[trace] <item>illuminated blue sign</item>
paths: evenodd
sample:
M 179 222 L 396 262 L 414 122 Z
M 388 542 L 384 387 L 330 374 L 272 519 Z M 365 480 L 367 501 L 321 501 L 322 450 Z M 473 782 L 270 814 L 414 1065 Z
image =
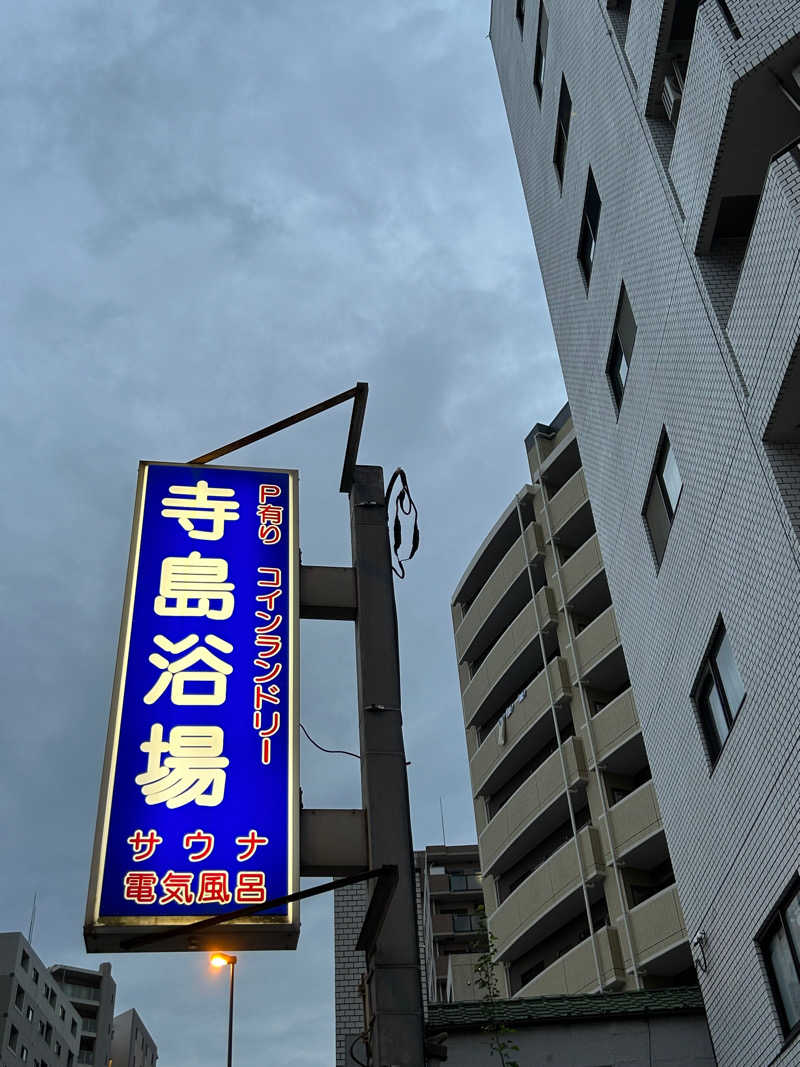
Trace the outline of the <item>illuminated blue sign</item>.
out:
M 173 949 L 200 945 L 180 942 L 182 925 L 290 894 L 298 888 L 297 676 L 298 572 L 296 472 L 193 465 L 141 464 L 87 915 L 86 939 L 89 950 L 112 950 L 145 928 L 175 927 L 176 938 L 147 947 Z M 213 928 L 201 938 L 202 943 L 235 947 L 295 947 L 299 923 L 297 903 Z

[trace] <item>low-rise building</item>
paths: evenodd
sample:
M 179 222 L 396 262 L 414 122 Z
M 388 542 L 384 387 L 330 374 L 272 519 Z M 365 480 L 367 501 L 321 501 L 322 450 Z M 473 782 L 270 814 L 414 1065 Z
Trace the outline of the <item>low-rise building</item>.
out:
M 113 1025 L 113 1037 L 111 1051 L 111 1067 L 154 1067 L 158 1057 L 158 1051 L 155 1042 L 135 1009 L 131 1009 L 114 1017 Z

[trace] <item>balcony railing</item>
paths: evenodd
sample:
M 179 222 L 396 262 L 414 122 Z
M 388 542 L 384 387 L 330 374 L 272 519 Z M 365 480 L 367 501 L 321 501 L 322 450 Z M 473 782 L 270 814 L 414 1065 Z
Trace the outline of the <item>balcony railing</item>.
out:
M 61 987 L 68 997 L 73 1000 L 84 1000 L 96 1002 L 100 1002 L 100 990 L 96 988 L 88 987 L 67 983 L 63 983 Z

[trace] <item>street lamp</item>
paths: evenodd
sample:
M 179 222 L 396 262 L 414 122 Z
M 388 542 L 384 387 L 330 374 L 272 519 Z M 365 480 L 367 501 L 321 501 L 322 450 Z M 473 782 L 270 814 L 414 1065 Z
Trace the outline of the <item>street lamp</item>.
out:
M 210 961 L 211 965 L 217 968 L 221 968 L 226 966 L 230 967 L 229 1023 L 228 1030 L 227 1067 L 232 1067 L 232 1047 L 233 1025 L 234 981 L 234 973 L 237 960 L 236 956 L 221 952 L 216 952 L 212 954 Z

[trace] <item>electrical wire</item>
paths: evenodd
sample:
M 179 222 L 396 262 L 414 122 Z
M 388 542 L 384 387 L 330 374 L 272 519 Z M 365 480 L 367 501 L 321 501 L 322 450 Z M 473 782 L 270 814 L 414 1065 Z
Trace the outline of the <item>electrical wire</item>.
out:
M 348 755 L 360 760 L 361 757 L 357 754 L 348 750 L 330 749 L 318 744 L 311 736 L 303 724 L 299 723 L 301 729 L 309 741 L 318 749 L 323 752 L 330 754 L 341 754 Z
M 354 1052 L 354 1048 L 357 1042 L 361 1041 L 364 1043 L 368 1056 L 369 1054 L 369 1047 L 365 1035 L 362 1033 L 357 1035 L 351 1043 L 349 1049 L 349 1054 L 356 1064 L 360 1067 L 369 1067 L 368 1063 L 357 1058 Z
M 416 553 L 419 547 L 420 537 L 418 522 L 418 511 L 410 492 L 406 475 L 402 467 L 398 467 L 391 476 L 386 493 L 386 500 L 388 505 L 395 481 L 399 478 L 402 487 L 395 500 L 395 514 L 393 526 L 393 552 L 397 562 L 397 567 L 392 563 L 392 570 L 402 580 L 405 576 L 405 569 L 403 563 L 409 561 Z M 408 516 L 413 513 L 412 545 L 409 555 L 401 559 L 398 553 L 402 543 L 402 534 L 400 514 Z

